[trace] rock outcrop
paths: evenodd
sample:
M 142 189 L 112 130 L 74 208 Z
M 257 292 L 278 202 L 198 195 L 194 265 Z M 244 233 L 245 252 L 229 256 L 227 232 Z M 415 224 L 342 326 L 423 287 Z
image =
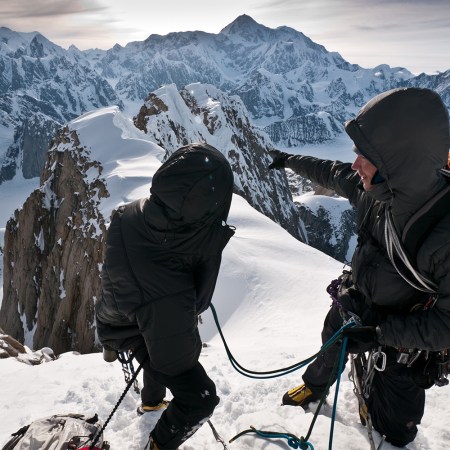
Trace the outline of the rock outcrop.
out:
M 14 338 L 7 334 L 0 328 L 0 359 L 15 358 L 17 361 L 31 365 L 35 365 L 55 360 L 57 358 L 52 349 L 45 347 L 37 351 L 34 351 L 24 346 Z
M 57 353 L 74 350 L 85 353 L 97 350 L 94 323 L 94 304 L 100 293 L 100 273 L 104 243 L 105 222 L 98 208 L 101 198 L 108 195 L 101 174 L 101 164 L 89 160 L 89 150 L 80 146 L 76 133 L 65 128 L 60 131 L 53 142 L 41 178 L 41 187 L 31 194 L 21 209 L 17 210 L 6 226 L 4 249 L 5 260 L 3 300 L 0 313 L 0 326 L 8 330 L 9 334 L 30 348 L 50 347 Z

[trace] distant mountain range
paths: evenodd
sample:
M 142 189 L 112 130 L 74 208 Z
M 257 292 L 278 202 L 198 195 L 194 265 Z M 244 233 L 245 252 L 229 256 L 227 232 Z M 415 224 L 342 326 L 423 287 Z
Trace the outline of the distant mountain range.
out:
M 93 311 L 95 300 L 101 294 L 99 274 L 109 214 L 118 205 L 148 195 L 152 175 L 162 160 L 181 146 L 198 140 L 213 145 L 226 156 L 234 172 L 234 191 L 258 211 L 278 223 L 293 236 L 341 261 L 350 259 L 355 244 L 354 213 L 348 202 L 323 191 L 289 171 L 268 171 L 270 149 L 275 146 L 286 148 L 327 142 L 333 143 L 343 132 L 343 122 L 354 115 L 365 102 L 378 93 L 398 86 L 417 86 L 433 88 L 450 106 L 450 70 L 440 74 L 413 76 L 407 69 L 383 65 L 369 70 L 350 64 L 337 53 L 328 51 L 299 32 L 287 27 L 269 29 L 243 14 L 217 34 L 198 32 L 171 33 L 166 36 L 151 35 L 147 40 L 106 50 L 79 50 L 72 46 L 67 51 L 52 43 L 39 33 L 19 33 L 0 27 L 0 193 L 8 180 L 40 177 L 40 184 L 16 210 L 6 225 L 0 222 L 0 257 L 4 255 L 4 264 L 0 264 L 4 300 L 0 299 L 0 326 L 16 338 L 39 347 L 49 345 L 59 352 L 77 348 L 87 353 L 96 349 Z M 292 197 L 292 185 L 297 186 L 296 194 L 312 191 L 326 195 L 311 195 L 295 204 Z
M 337 52 L 330 52 L 301 33 L 289 27 L 269 29 L 243 14 L 217 34 L 194 32 L 171 33 L 165 36 L 151 35 L 144 41 L 128 43 L 124 48 L 117 44 L 109 50 L 79 50 L 73 46 L 66 50 L 54 44 L 39 33 L 20 33 L 0 27 L 0 182 L 10 179 L 20 170 L 26 178 L 39 176 L 50 140 L 57 128 L 83 113 L 102 106 L 117 105 L 134 115 L 150 93 L 163 85 L 174 84 L 179 90 L 191 83 L 200 83 L 214 86 L 228 96 L 238 95 L 245 106 L 250 120 L 270 137 L 273 144 L 287 147 L 330 140 L 343 132 L 342 122 L 350 117 L 373 95 L 393 87 L 413 85 L 434 88 L 450 106 L 450 71 L 436 75 L 420 75 L 416 78 L 405 68 L 382 65 L 370 70 L 347 62 Z

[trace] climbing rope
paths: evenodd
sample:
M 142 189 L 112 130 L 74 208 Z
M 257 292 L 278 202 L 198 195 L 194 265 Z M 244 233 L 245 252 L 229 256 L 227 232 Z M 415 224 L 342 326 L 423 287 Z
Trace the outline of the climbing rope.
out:
M 313 446 L 309 440 L 313 430 L 316 421 L 327 396 L 330 388 L 336 378 L 336 388 L 333 406 L 333 411 L 331 419 L 330 435 L 329 440 L 329 450 L 332 450 L 333 435 L 336 412 L 336 408 L 340 383 L 340 378 L 343 370 L 346 352 L 347 338 L 345 337 L 342 343 L 341 349 L 335 361 L 332 372 L 327 385 L 317 407 L 306 436 L 300 438 L 293 434 L 259 430 L 252 426 L 248 429 L 241 432 L 228 441 L 231 442 L 244 435 L 251 433 L 255 433 L 259 436 L 268 439 L 278 439 L 283 438 L 287 439 L 289 446 L 295 449 L 308 450 L 306 449 L 314 450 Z
M 95 448 L 95 444 L 97 443 L 107 426 L 109 422 L 112 418 L 118 408 L 129 390 L 134 383 L 147 358 L 145 358 L 139 366 L 138 369 L 134 372 L 125 389 L 119 398 L 116 404 L 112 410 L 109 416 L 100 430 L 96 434 L 93 438 L 91 446 L 90 445 L 89 450 L 93 450 Z
M 316 359 L 321 354 L 325 352 L 328 348 L 341 339 L 343 329 L 355 326 L 355 322 L 352 318 L 338 330 L 327 342 L 323 344 L 319 351 L 310 357 L 304 360 L 287 367 L 283 368 L 266 371 L 254 371 L 246 368 L 239 364 L 231 352 L 221 329 L 217 313 L 214 306 L 211 304 L 210 306 L 213 317 L 220 336 L 231 364 L 236 371 L 242 375 L 250 378 L 259 379 L 269 379 L 284 376 L 306 366 Z
M 287 439 L 288 443 L 291 448 L 305 450 L 309 449 L 314 450 L 314 448 L 312 444 L 290 433 L 284 433 L 269 431 L 258 430 L 252 426 L 250 428 L 241 432 L 235 436 L 229 441 L 230 443 L 242 436 L 246 434 L 253 433 L 257 434 L 260 437 L 268 439 Z
M 321 354 L 338 341 L 342 339 L 341 349 L 337 356 L 330 378 L 323 395 L 316 410 L 308 431 L 306 437 L 298 437 L 293 434 L 259 430 L 252 426 L 250 428 L 239 433 L 230 440 L 229 443 L 244 435 L 250 433 L 254 433 L 261 437 L 269 439 L 278 439 L 282 438 L 287 439 L 289 446 L 295 449 L 308 450 L 306 449 L 314 450 L 313 445 L 308 441 L 311 435 L 317 418 L 331 386 L 336 378 L 336 385 L 331 422 L 329 442 L 329 450 L 333 449 L 332 448 L 336 410 L 341 374 L 343 370 L 344 366 L 346 351 L 347 337 L 342 338 L 343 330 L 356 325 L 355 319 L 351 318 L 325 343 L 324 343 L 319 351 L 311 357 L 285 368 L 278 369 L 267 371 L 255 371 L 247 369 L 238 363 L 229 348 L 221 329 L 217 313 L 213 305 L 211 303 L 211 310 L 220 336 L 224 345 L 228 357 L 234 369 L 239 373 L 249 378 L 262 379 L 276 378 L 285 375 L 301 368 L 313 361 Z

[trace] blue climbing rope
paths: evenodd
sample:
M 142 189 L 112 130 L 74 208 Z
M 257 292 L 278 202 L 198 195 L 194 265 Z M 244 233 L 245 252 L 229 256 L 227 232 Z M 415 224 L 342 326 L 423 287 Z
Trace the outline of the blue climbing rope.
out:
M 285 433 L 269 431 L 265 431 L 259 430 L 251 426 L 250 429 L 242 431 L 237 435 L 230 439 L 230 443 L 244 434 L 253 433 L 257 434 L 260 437 L 267 439 L 286 439 L 289 446 L 294 449 L 307 450 L 314 450 L 313 445 L 309 442 L 304 440 L 304 438 L 300 438 L 290 433 Z
M 301 368 L 313 361 L 322 353 L 339 340 L 341 339 L 343 330 L 356 325 L 354 319 L 351 319 L 342 326 L 327 342 L 323 344 L 319 352 L 306 359 L 288 367 L 269 371 L 253 371 L 245 368 L 237 362 L 230 350 L 221 329 L 216 310 L 211 303 L 211 309 L 218 331 L 223 343 L 228 357 L 234 369 L 239 373 L 247 377 L 257 379 L 268 379 L 283 376 Z M 332 376 L 316 411 L 306 438 L 303 437 L 299 438 L 293 434 L 258 430 L 252 426 L 247 430 L 242 431 L 231 439 L 230 443 L 244 434 L 255 433 L 259 436 L 265 438 L 278 439 L 282 438 L 287 439 L 288 444 L 291 448 L 303 450 L 314 450 L 313 445 L 308 441 L 321 407 L 324 402 L 329 389 L 332 383 L 333 376 Z M 336 385 L 330 429 L 329 444 L 329 450 L 332 450 L 332 446 L 336 413 L 337 402 L 341 376 L 344 366 L 347 342 L 348 338 L 344 336 L 341 346 L 341 350 L 336 361 L 333 373 L 337 373 Z
M 341 376 L 344 366 L 347 342 L 348 338 L 344 337 L 343 339 L 339 361 L 338 374 L 336 382 L 335 394 L 334 398 L 332 414 L 331 421 L 330 429 L 329 444 L 329 450 L 332 450 L 332 446 L 334 430 L 334 426 L 336 414 L 337 401 L 338 397 Z

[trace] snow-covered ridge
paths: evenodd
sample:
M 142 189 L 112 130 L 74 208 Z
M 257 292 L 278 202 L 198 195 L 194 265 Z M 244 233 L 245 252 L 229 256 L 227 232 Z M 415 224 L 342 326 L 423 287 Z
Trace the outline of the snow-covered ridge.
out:
M 273 144 L 266 134 L 252 124 L 247 110 L 238 96 L 229 96 L 212 85 L 195 84 L 188 85 L 179 91 L 174 84 L 165 86 L 150 94 L 140 112 L 135 118 L 136 125 L 145 131 L 149 139 L 158 143 L 166 150 L 168 155 L 181 146 L 191 142 L 206 142 L 221 151 L 231 164 L 234 174 L 235 192 L 241 195 L 256 209 L 279 223 L 293 235 L 303 241 L 307 240 L 299 215 L 292 201 L 285 174 L 277 171 L 268 172 L 267 167 L 271 161 L 269 150 L 273 148 Z

